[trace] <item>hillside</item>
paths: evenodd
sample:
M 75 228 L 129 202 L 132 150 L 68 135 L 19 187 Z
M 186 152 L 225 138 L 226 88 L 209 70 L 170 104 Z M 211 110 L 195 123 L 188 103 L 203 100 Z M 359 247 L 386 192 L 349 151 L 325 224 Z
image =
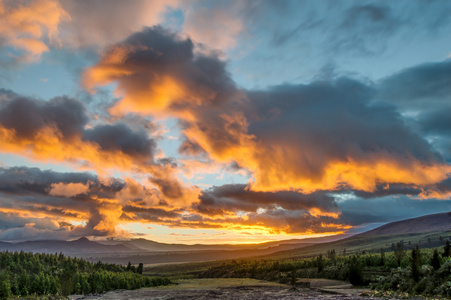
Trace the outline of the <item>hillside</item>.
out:
M 393 222 L 382 226 L 367 232 L 336 241 L 327 243 L 318 244 L 297 249 L 293 249 L 274 253 L 267 256 L 269 258 L 308 257 L 319 255 L 320 253 L 326 254 L 328 250 L 334 249 L 338 253 L 353 253 L 359 251 L 379 251 L 380 249 L 391 250 L 395 244 L 401 241 L 406 249 L 412 248 L 417 244 L 421 247 L 435 247 L 442 246 L 447 239 L 451 239 L 451 230 L 449 229 L 451 224 L 451 213 L 441 213 L 416 218 Z
M 37 253 L 62 253 L 72 256 L 86 259 L 92 262 L 100 261 L 104 262 L 121 264 L 125 265 L 129 262 L 134 264 L 143 263 L 147 265 L 209 261 L 266 255 L 284 250 L 297 249 L 344 237 L 342 236 L 302 239 L 296 239 L 281 241 L 275 241 L 257 244 L 237 245 L 224 244 L 204 245 L 167 244 L 144 239 L 135 239 L 128 241 L 107 241 L 103 242 L 91 241 L 86 238 L 81 238 L 72 241 L 56 240 L 27 241 L 18 243 L 0 242 L 0 251 L 21 251 Z
M 236 250 L 245 250 L 266 249 L 279 247 L 279 250 L 290 249 L 307 246 L 309 245 L 333 241 L 344 238 L 346 236 L 330 236 L 326 237 L 313 238 L 299 239 L 294 239 L 252 244 L 211 244 L 213 245 L 199 244 L 190 245 L 182 244 L 177 244 L 161 243 L 145 239 L 133 239 L 129 241 L 123 241 L 122 244 L 132 249 L 140 249 L 144 251 L 157 252 L 163 251 L 164 252 L 169 251 L 173 252 L 182 251 L 213 251 Z
M 135 250 L 123 244 L 109 245 L 104 245 L 87 239 L 84 237 L 73 241 L 51 240 L 28 241 L 17 243 L 0 242 L 0 251 L 20 251 L 38 253 L 57 253 L 61 252 L 67 254 L 92 253 L 124 253 L 133 251 Z
M 28 241 L 16 243 L 4 242 L 0 241 L 0 251 L 21 251 L 38 253 L 50 253 L 61 252 L 72 255 L 91 254 L 113 255 L 121 256 L 133 254 L 143 254 L 148 253 L 154 255 L 166 255 L 169 253 L 178 253 L 182 254 L 190 252 L 208 252 L 215 253 L 219 251 L 226 252 L 243 251 L 268 250 L 263 253 L 269 253 L 302 247 L 338 239 L 339 235 L 334 237 L 329 237 L 302 239 L 296 239 L 280 241 L 274 241 L 265 243 L 240 245 L 222 244 L 205 245 L 199 244 L 194 245 L 161 243 L 145 239 L 134 239 L 127 241 L 91 241 L 84 237 L 72 241 L 56 240 L 46 240 Z
M 446 231 L 451 229 L 451 212 L 446 213 L 442 213 L 430 215 L 404 220 L 389 223 L 382 226 L 358 235 L 360 236 L 373 236 L 386 235 L 403 234 L 420 233 L 442 231 Z

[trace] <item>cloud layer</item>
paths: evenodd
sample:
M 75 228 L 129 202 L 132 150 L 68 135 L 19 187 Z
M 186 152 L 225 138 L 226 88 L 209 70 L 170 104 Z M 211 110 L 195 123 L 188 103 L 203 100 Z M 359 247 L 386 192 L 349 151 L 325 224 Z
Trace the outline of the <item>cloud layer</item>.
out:
M 193 53 L 193 43 L 159 27 L 146 29 L 111 48 L 98 64 L 85 72 L 85 81 L 88 87 L 113 83 L 117 84 L 117 93 L 124 97 L 110 110 L 114 113 L 127 111 L 154 115 L 162 112 L 178 118 L 185 134 L 189 151 L 196 149 L 207 153 L 214 160 L 225 163 L 237 162 L 240 167 L 250 170 L 253 175 L 250 189 L 263 191 L 294 190 L 310 192 L 320 189 L 333 190 L 346 186 L 357 190 L 372 191 L 378 183 L 392 184 L 399 183 L 419 185 L 432 184 L 446 179 L 449 168 L 426 140 L 406 126 L 395 106 L 373 101 L 378 89 L 355 80 L 344 78 L 301 85 L 283 85 L 260 91 L 247 91 L 238 89 L 229 76 L 223 63 L 217 58 Z
M 66 173 L 38 168 L 0 165 L 0 239 L 10 240 L 57 237 L 65 239 L 80 236 L 130 236 L 139 225 L 154 224 L 177 230 L 181 228 L 235 232 L 246 235 L 326 234 L 341 233 L 369 222 L 382 222 L 448 209 L 451 195 L 451 124 L 448 117 L 451 112 L 451 60 L 437 60 L 400 68 L 385 65 L 385 75 L 364 77 L 352 71 L 363 57 L 374 59 L 383 54 L 397 61 L 386 49 L 392 39 L 408 40 L 414 30 L 421 36 L 443 36 L 450 23 L 447 2 L 424 3 L 351 1 L 342 6 L 334 2 L 297 1 L 248 3 L 232 0 L 224 2 L 137 1 L 131 6 L 115 0 L 90 2 L 45 0 L 27 1 L 0 0 L 0 49 L 0 61 L 6 73 L 12 70 L 8 66 L 26 63 L 41 77 L 42 65 L 63 60 L 74 72 L 76 95 L 43 99 L 23 91 L 0 90 L 0 153 L 27 158 L 27 162 L 60 164 L 75 171 Z M 404 212 L 380 211 L 390 205 L 412 208 Z M 256 88 L 240 84 L 250 81 L 257 84 L 262 81 L 275 83 Z M 344 72 L 335 65 L 345 58 L 349 69 Z M 381 71 L 369 64 L 368 75 Z M 45 82 L 52 89 L 60 83 Z M 216 181 L 203 178 L 216 176 Z

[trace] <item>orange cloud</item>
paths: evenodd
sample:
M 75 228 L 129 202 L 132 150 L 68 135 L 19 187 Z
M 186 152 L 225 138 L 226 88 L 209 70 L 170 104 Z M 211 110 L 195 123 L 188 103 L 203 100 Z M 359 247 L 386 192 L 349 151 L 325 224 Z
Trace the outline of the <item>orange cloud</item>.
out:
M 107 169 L 131 170 L 135 169 L 144 170 L 147 168 L 140 165 L 141 161 L 137 161 L 128 155 L 124 154 L 119 151 L 103 151 L 97 143 L 83 141 L 80 137 L 76 137 L 66 140 L 63 139 L 59 131 L 49 127 L 42 129 L 33 136 L 29 138 L 18 138 L 14 130 L 12 130 L 0 127 L 0 151 L 23 155 L 41 161 L 51 161 L 68 162 L 83 168 L 95 169 L 100 173 L 104 173 Z
M 440 182 L 446 179 L 451 171 L 451 167 L 445 164 L 436 164 L 424 163 L 413 158 L 405 160 L 403 157 L 385 157 L 377 154 L 368 156 L 366 160 L 357 162 L 350 160 L 346 162 L 330 162 L 319 176 L 312 177 L 308 176 L 308 172 L 304 173 L 297 166 L 292 164 L 289 157 L 283 156 L 278 156 L 273 153 L 267 153 L 261 160 L 257 160 L 259 168 L 254 170 L 254 179 L 250 184 L 251 189 L 263 191 L 291 190 L 289 189 L 299 190 L 305 193 L 310 193 L 317 190 L 336 190 L 345 187 L 370 192 L 374 191 L 378 183 L 400 183 L 416 185 L 426 185 Z M 238 161 L 245 167 L 245 161 Z
M 330 217 L 336 219 L 338 219 L 341 213 L 339 212 L 332 212 L 322 211 L 319 209 L 315 207 L 312 208 L 308 210 L 308 211 L 311 216 L 316 217 L 325 216 Z
M 82 194 L 86 193 L 89 189 L 89 186 L 81 183 L 65 183 L 59 182 L 61 183 L 56 183 L 51 185 L 51 189 L 49 192 L 50 195 L 60 196 L 71 197 Z
M 0 0 L 0 35 L 8 44 L 14 48 L 25 52 L 21 59 L 28 60 L 35 60 L 39 58 L 42 53 L 49 51 L 47 40 L 54 45 L 59 45 L 59 41 L 58 37 L 59 31 L 59 26 L 62 21 L 71 19 L 68 14 L 60 5 L 57 1 L 50 0 L 24 1 L 8 1 Z
M 451 200 L 451 191 L 441 191 L 437 189 L 432 188 L 430 189 L 423 189 L 421 193 L 418 196 L 419 199 L 424 199 L 422 200 L 428 199 Z

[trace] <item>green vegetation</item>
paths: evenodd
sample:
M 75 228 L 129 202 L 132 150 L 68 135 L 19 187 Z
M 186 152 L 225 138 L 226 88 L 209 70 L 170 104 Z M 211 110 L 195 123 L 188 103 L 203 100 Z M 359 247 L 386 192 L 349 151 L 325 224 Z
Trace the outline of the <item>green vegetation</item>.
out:
M 343 256 L 335 255 L 335 249 L 328 251 L 326 256 L 320 255 L 316 257 L 300 259 L 268 260 L 247 260 L 222 262 L 222 264 L 213 266 L 207 270 L 199 273 L 200 278 L 252 278 L 289 284 L 293 284 L 297 278 L 322 278 L 342 280 L 346 280 L 356 286 L 370 286 L 373 290 L 386 291 L 414 295 L 439 295 L 447 297 L 451 296 L 451 258 L 441 254 L 446 254 L 446 246 L 433 249 L 420 249 L 417 245 L 410 250 L 404 250 L 404 244 L 401 240 L 395 247 L 395 251 L 385 252 L 382 248 L 380 252 L 370 253 L 364 251 L 351 255 Z
M 100 293 L 111 290 L 118 289 L 134 289 L 153 286 L 166 285 L 170 283 L 170 279 L 157 277 L 153 278 L 142 276 L 142 264 L 136 268 L 130 265 L 127 268 L 122 266 L 113 264 L 95 263 L 90 263 L 82 259 L 67 257 L 62 254 L 38 254 L 22 252 L 0 252 L 0 299 L 6 299 L 12 296 L 45 295 L 59 295 Z
M 265 259 L 279 259 L 306 258 L 318 256 L 319 253 L 326 253 L 334 248 L 337 254 L 346 255 L 360 253 L 364 251 L 372 252 L 378 249 L 382 249 L 387 252 L 396 250 L 400 242 L 404 250 L 411 250 L 416 244 L 421 248 L 426 248 L 443 247 L 443 245 L 447 240 L 451 240 L 451 231 L 440 231 L 436 232 L 419 233 L 371 236 L 359 235 L 328 243 L 324 243 L 291 250 L 282 251 L 265 256 Z M 451 250 L 448 245 L 448 257 Z M 403 255 L 401 249 L 399 249 L 401 257 Z M 441 248 L 441 252 L 445 251 Z

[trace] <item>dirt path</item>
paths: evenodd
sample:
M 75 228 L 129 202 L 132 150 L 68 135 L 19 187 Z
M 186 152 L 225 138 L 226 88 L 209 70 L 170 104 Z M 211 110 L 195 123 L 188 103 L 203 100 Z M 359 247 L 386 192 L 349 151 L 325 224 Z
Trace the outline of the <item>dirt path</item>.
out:
M 363 290 L 355 289 L 333 289 L 322 290 L 319 288 L 300 288 L 294 291 L 290 289 L 291 287 L 286 285 L 270 282 L 244 278 L 237 279 L 198 279 L 180 280 L 176 284 L 162 287 L 146 288 L 135 290 L 124 290 L 112 291 L 102 295 L 97 296 L 77 297 L 72 295 L 71 299 L 86 299 L 117 300 L 121 299 L 136 300 L 185 300 L 192 299 L 207 300 L 211 299 L 242 300 L 253 300 L 282 299 L 288 300 L 295 299 L 370 299 L 366 297 L 359 296 Z

